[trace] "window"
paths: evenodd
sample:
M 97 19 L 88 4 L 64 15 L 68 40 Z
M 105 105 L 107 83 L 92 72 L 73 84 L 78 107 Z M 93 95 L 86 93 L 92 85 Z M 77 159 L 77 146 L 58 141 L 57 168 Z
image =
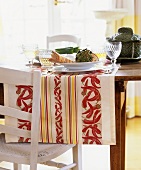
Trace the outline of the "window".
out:
M 5 55 L 19 53 L 20 47 L 23 43 L 35 43 L 39 44 L 40 48 L 45 48 L 46 38 L 45 38 L 48 32 L 48 25 L 47 0 L 41 0 L 43 1 L 37 0 L 0 0 L 0 7 L 1 31 L 0 38 L 2 39 L 0 43 L 4 43 L 5 51 Z
M 105 33 L 106 26 L 105 21 L 96 19 L 94 16 L 93 10 L 104 9 L 109 9 L 111 5 L 111 0 L 101 0 L 103 1 L 95 0 L 72 0 L 72 3 L 66 3 L 58 4 L 56 7 L 53 0 L 0 0 L 0 42 L 5 49 L 5 53 L 12 53 L 19 52 L 20 45 L 26 42 L 31 43 L 37 43 L 39 46 L 39 48 L 46 48 L 46 35 L 49 34 L 64 33 L 68 33 L 78 35 L 82 37 L 82 46 L 93 46 L 94 43 L 98 41 L 102 41 L 104 37 Z M 1 55 L 4 51 L 1 50 Z

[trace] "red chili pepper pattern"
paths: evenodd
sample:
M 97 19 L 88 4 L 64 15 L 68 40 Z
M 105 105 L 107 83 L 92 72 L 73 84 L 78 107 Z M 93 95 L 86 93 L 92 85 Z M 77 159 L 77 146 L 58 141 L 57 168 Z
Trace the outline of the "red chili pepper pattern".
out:
M 56 143 L 64 143 L 63 137 L 62 120 L 63 122 L 62 117 L 62 110 L 61 95 L 61 75 L 56 75 L 54 78 L 54 82 L 55 86 L 54 90 L 55 108 L 55 118 L 56 134 Z
M 102 138 L 101 129 L 101 99 L 100 90 L 101 86 L 100 85 L 100 81 L 97 76 L 97 72 L 92 74 L 86 74 L 81 80 L 82 84 L 81 89 L 82 89 L 81 93 L 83 97 L 82 104 L 83 109 L 84 107 L 84 112 L 82 112 L 82 123 L 83 125 L 82 130 L 82 134 L 83 144 L 102 144 L 101 142 Z M 54 78 L 54 85 L 55 83 L 54 91 L 55 107 L 54 105 L 55 111 L 55 117 L 56 139 L 56 143 L 64 143 L 63 134 L 62 106 L 61 97 L 61 75 L 56 75 Z M 18 85 L 20 86 L 15 86 L 17 87 L 17 91 L 16 92 L 18 96 L 17 101 L 17 105 L 21 110 L 26 111 L 32 113 L 32 94 L 33 96 L 32 86 L 28 86 Z M 31 129 L 31 122 L 24 120 L 19 119 L 18 122 L 18 127 L 22 129 L 32 130 Z M 20 137 L 18 141 L 21 142 L 28 142 L 31 140 L 28 138 L 26 139 L 22 137 Z
M 81 93 L 83 97 L 82 103 L 82 107 L 86 110 L 82 113 L 82 119 L 83 125 L 82 132 L 83 144 L 102 144 L 101 141 L 102 137 L 101 134 L 101 98 L 100 91 L 99 91 L 101 87 L 100 85 L 100 81 L 97 76 L 96 74 L 86 74 L 81 80 L 81 81 L 83 85 L 81 87 L 82 91 Z
M 23 111 L 29 112 L 32 113 L 32 99 L 33 93 L 32 86 L 17 85 L 16 88 L 17 86 L 16 94 L 18 94 L 17 102 L 17 106 Z M 31 122 L 29 121 L 18 119 L 18 128 L 23 129 L 25 129 L 30 131 L 31 129 Z M 18 141 L 19 142 L 29 142 L 30 140 L 30 138 L 28 138 L 20 137 Z

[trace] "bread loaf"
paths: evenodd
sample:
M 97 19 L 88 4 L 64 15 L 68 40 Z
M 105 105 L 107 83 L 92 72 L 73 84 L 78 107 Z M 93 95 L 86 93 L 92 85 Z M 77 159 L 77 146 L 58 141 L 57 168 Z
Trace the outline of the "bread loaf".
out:
M 72 63 L 75 62 L 71 60 L 62 56 L 56 52 L 54 51 L 53 50 L 51 55 L 52 59 L 51 57 L 50 61 L 58 63 Z
M 98 56 L 94 53 L 92 53 L 92 58 L 93 56 L 92 61 L 94 62 L 95 61 L 99 61 L 99 60 Z

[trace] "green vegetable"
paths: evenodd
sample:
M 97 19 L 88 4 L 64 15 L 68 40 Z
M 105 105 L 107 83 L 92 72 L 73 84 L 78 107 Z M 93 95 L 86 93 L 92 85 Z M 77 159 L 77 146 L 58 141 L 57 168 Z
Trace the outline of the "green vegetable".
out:
M 79 47 L 74 47 L 73 50 L 74 53 L 76 53 L 80 50 Z
M 55 49 L 56 52 L 60 54 L 70 54 L 77 53 L 79 51 L 79 47 L 67 47 L 65 48 L 61 48 Z

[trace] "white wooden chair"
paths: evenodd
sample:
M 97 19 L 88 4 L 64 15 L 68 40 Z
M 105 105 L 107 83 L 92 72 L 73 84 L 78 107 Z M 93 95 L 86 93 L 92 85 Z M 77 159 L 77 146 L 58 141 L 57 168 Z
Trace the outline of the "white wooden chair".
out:
M 31 121 L 31 131 L 21 129 L 14 127 L 9 126 L 4 124 L 0 124 L 0 162 L 5 161 L 14 163 L 14 170 L 21 170 L 21 164 L 26 164 L 30 165 L 30 170 L 37 170 L 37 163 L 44 164 L 50 166 L 54 166 L 60 168 L 60 170 L 65 170 L 69 169 L 76 170 L 82 170 L 81 164 L 79 164 L 78 165 L 79 159 L 81 163 L 81 151 L 78 155 L 78 150 L 82 151 L 81 150 L 81 146 L 80 145 L 60 144 L 47 144 L 39 143 L 39 136 L 40 102 L 40 91 L 41 83 L 40 85 L 41 74 L 39 70 L 36 70 L 32 72 L 23 71 L 5 68 L 4 67 L 0 67 L 0 83 L 6 84 L 21 85 L 32 85 L 33 87 L 32 114 L 27 112 L 25 112 L 15 108 L 11 108 L 10 106 L 4 106 L 0 105 L 0 113 L 1 115 L 13 117 L 18 119 L 27 120 Z M 68 165 L 63 164 L 65 163 L 57 163 L 53 161 L 52 160 L 65 152 L 72 148 L 74 155 L 73 160 L 75 162 Z M 6 143 L 5 138 L 5 134 L 8 134 L 26 137 L 31 138 L 31 142 L 29 143 Z M 4 168 L 0 168 L 0 170 L 7 170 Z
M 52 48 L 50 46 L 54 43 L 60 43 L 59 46 L 62 46 L 62 44 L 61 44 L 62 42 L 64 47 L 64 44 L 69 46 L 73 45 L 80 46 L 81 40 L 81 38 L 73 35 L 67 34 L 61 34 L 57 35 L 47 36 L 47 49 L 48 49 Z M 56 45 L 55 46 L 56 48 Z

